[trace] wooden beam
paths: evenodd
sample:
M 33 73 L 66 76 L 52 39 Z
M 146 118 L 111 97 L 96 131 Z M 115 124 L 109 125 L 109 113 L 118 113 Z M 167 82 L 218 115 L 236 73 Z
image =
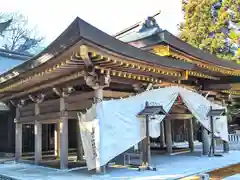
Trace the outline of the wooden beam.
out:
M 94 97 L 94 91 L 91 91 L 87 92 L 83 92 L 76 94 L 74 94 L 65 98 L 65 102 L 67 103 L 80 102 L 84 102 L 84 100 L 91 99 L 95 98 Z
M 115 60 L 121 62 L 125 62 L 129 64 L 132 64 L 130 63 L 146 66 L 151 66 L 153 68 L 159 68 L 165 71 L 174 72 L 172 73 L 176 72 L 179 73 L 180 69 L 176 70 L 176 68 L 172 67 L 174 68 L 170 67 L 162 66 L 161 63 L 157 63 L 148 62 L 137 59 L 130 57 L 123 56 L 122 54 L 116 53 L 105 48 L 103 48 L 94 44 L 90 42 L 87 42 L 88 46 L 90 52 L 97 52 L 97 54 L 104 57 L 108 57 L 110 59 Z
M 42 114 L 37 117 L 37 120 L 40 121 L 47 121 L 56 120 L 60 118 L 61 117 L 61 113 L 59 112 L 54 112 L 52 113 Z
M 29 77 L 37 73 L 43 72 L 46 68 L 51 67 L 55 65 L 63 60 L 64 60 L 71 57 L 72 53 L 77 51 L 76 50 L 80 47 L 78 46 L 81 46 L 83 42 L 81 40 L 74 45 L 68 49 L 65 49 L 62 53 L 57 56 L 54 56 L 57 54 L 50 54 L 49 60 L 50 59 L 52 60 L 47 62 L 49 63 L 45 63 L 40 66 L 37 67 L 29 70 L 24 73 L 22 73 L 14 78 L 11 79 L 1 84 L 0 85 L 0 89 L 6 86 L 11 84 L 11 83 L 19 81 L 19 80 L 24 78 Z M 46 56 L 46 54 L 43 55 Z M 54 53 L 56 53 L 55 51 Z
M 16 92 L 15 94 L 11 94 L 10 96 L 6 96 L 2 98 L 3 101 L 10 100 L 8 99 L 13 99 L 17 97 L 23 96 L 27 94 L 35 92 L 49 88 L 50 88 L 57 85 L 63 84 L 69 81 L 74 80 L 80 77 L 83 77 L 83 73 L 82 71 L 80 72 L 76 72 L 70 75 L 55 79 L 49 82 L 45 82 L 41 84 L 37 84 L 33 87 L 32 87 L 27 90 L 26 89 L 20 92 Z
M 18 120 L 19 123 L 24 124 L 34 124 L 35 123 L 35 119 L 36 119 L 38 118 L 34 115 L 30 116 L 20 117 Z
M 59 99 L 55 99 L 53 100 L 43 101 L 45 102 L 41 103 L 40 108 L 51 106 L 59 106 L 60 100 Z
M 34 124 L 35 120 L 36 120 L 42 123 L 43 122 L 49 122 L 49 123 L 53 121 L 54 122 L 58 121 L 61 116 L 61 113 L 59 112 L 52 112 L 54 113 L 41 114 L 37 116 L 34 115 L 30 116 L 20 117 L 18 121 L 19 123 L 24 124 Z
M 231 85 L 229 84 L 203 84 L 202 89 L 204 91 L 215 91 L 213 90 L 217 91 L 215 90 L 219 91 L 223 90 L 227 90 L 231 89 Z
M 21 111 L 27 111 L 35 109 L 34 108 L 34 103 L 30 103 L 32 104 L 29 104 L 25 106 L 24 105 L 21 109 Z
M 231 90 L 235 91 L 240 90 L 240 83 L 235 83 L 237 84 L 231 84 Z
M 170 119 L 177 120 L 175 119 L 179 120 L 183 120 L 192 118 L 194 116 L 191 114 L 181 114 L 177 113 L 179 114 L 171 114 L 168 116 Z
M 77 114 L 79 111 L 68 111 L 68 118 L 71 119 L 77 119 L 77 117 L 78 119 Z
M 175 106 L 175 105 L 171 108 L 170 113 L 186 113 L 187 109 L 182 106 L 183 107 Z
M 87 67 L 91 66 L 92 68 L 93 66 L 93 65 L 88 53 L 89 51 L 88 52 L 88 47 L 84 45 L 81 45 L 79 49 L 79 55 L 81 55 L 76 57 L 79 58 L 83 60 Z
M 71 103 L 70 102 L 66 104 L 66 109 L 68 112 L 71 111 L 80 111 L 85 110 L 91 107 L 93 103 L 93 99 L 88 100 L 88 99 L 84 100 L 75 101 Z
M 111 83 L 116 83 L 124 85 L 130 85 L 138 83 L 136 82 L 140 82 L 144 83 L 144 81 L 138 80 L 137 79 L 135 80 L 133 79 L 120 77 L 112 76 L 111 79 Z
M 218 92 L 212 91 L 204 91 L 204 90 L 201 92 L 206 93 L 207 96 L 207 94 L 210 95 L 214 96 L 218 95 Z
M 197 89 L 197 87 L 196 86 L 192 86 L 181 84 L 170 82 L 165 82 L 167 81 L 160 83 L 153 86 L 163 87 L 161 88 L 165 87 L 174 86 L 178 86 L 188 89 L 192 91 L 196 91 Z
M 32 109 L 26 110 L 21 109 L 20 112 L 20 117 L 33 116 L 34 116 L 34 106 Z
M 126 92 L 112 91 L 108 90 L 104 90 L 103 93 L 103 97 L 112 98 L 116 98 L 127 97 L 135 94 L 133 93 Z

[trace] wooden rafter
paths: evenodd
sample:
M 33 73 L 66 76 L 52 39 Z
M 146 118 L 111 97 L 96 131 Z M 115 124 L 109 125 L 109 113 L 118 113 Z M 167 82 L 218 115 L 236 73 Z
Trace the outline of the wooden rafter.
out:
M 200 67 L 206 69 L 216 72 L 229 75 L 236 76 L 240 76 L 240 71 L 224 67 L 221 67 L 207 62 L 200 59 L 187 54 L 173 48 L 167 45 L 157 45 L 152 48 L 152 52 L 161 56 L 170 56 L 181 60 L 195 64 Z
M 66 56 L 66 59 L 61 59 L 63 60 L 57 62 L 51 66 L 44 69 L 43 68 L 41 72 L 37 72 L 32 75 L 22 79 L 18 81 L 8 85 L 0 89 L 0 93 L 9 92 L 16 88 L 19 90 L 24 87 L 29 87 L 35 84 L 35 82 L 43 82 L 47 80 L 56 78 L 68 73 L 77 69 L 81 69 L 83 70 L 85 66 L 92 67 L 97 64 L 96 68 L 101 67 L 108 67 L 112 69 L 116 66 L 122 68 L 126 68 L 126 70 L 131 69 L 136 70 L 143 73 L 151 72 L 154 80 L 154 74 L 164 75 L 162 76 L 176 77 L 178 78 L 183 76 L 182 70 L 175 70 L 156 66 L 132 59 L 132 60 L 127 59 L 119 58 L 118 57 L 97 51 L 94 49 L 85 45 L 81 45 L 75 53 L 71 56 Z M 92 75 L 95 73 L 93 70 Z M 88 55 L 91 54 L 91 57 Z

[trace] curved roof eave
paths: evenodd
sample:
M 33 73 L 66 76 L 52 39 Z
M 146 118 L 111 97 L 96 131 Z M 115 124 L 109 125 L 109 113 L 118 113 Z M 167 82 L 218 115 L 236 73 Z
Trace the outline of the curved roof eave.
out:
M 159 41 L 156 43 L 160 43 L 163 42 L 168 44 L 175 48 L 188 54 L 194 56 L 207 62 L 210 63 L 223 67 L 238 70 L 240 70 L 240 65 L 232 61 L 228 60 L 221 59 L 217 57 L 217 56 L 204 51 L 200 49 L 196 48 L 189 44 L 185 42 L 179 38 L 175 36 L 166 30 L 164 30 L 158 34 L 159 38 Z
M 93 43 L 124 56 L 140 60 L 144 62 L 151 63 L 168 68 L 175 69 L 173 68 L 182 69 L 192 69 L 193 65 L 192 64 L 180 61 L 177 61 L 171 58 L 163 57 L 156 55 L 132 46 L 117 39 L 100 30 L 81 19 L 78 16 L 61 35 L 46 48 L 44 50 L 34 57 L 16 67 L 1 75 L 0 74 L 0 78 L 5 76 L 10 73 L 14 71 L 20 71 L 19 75 L 10 79 L 13 82 L 16 77 L 20 77 L 24 76 L 25 72 L 32 70 L 42 64 L 48 63 L 49 60 L 52 59 L 65 50 L 69 48 L 78 42 L 82 39 Z
M 7 57 L 11 57 L 12 59 L 23 60 L 23 61 L 29 59 L 33 57 L 31 54 L 20 53 L 18 52 L 8 50 L 2 49 L 0 49 L 0 56 Z
M 79 38 L 79 34 L 77 30 L 76 32 L 77 27 L 75 22 L 71 23 L 67 29 L 57 38 L 47 47 L 42 51 L 40 53 L 24 62 L 13 68 L 5 72 L 0 75 L 0 80 L 3 78 L 7 77 L 9 75 L 14 73 L 12 72 L 17 72 L 19 73 L 10 79 L 5 80 L 7 81 L 2 82 L 0 81 L 0 84 L 17 77 L 21 76 L 23 73 L 33 69 L 39 66 L 40 65 L 45 63 L 53 57 L 62 52 L 66 49 L 71 45 L 75 43 Z
M 140 36 L 139 36 L 137 32 L 132 32 L 128 35 L 126 31 L 126 36 L 125 38 L 119 37 L 117 38 L 119 39 L 130 44 L 136 44 L 137 47 L 142 48 L 147 48 L 150 46 L 155 45 L 161 43 L 167 44 L 188 54 L 196 57 L 205 61 L 209 63 L 215 64 L 219 66 L 237 70 L 240 70 L 240 65 L 232 61 L 221 59 L 214 55 L 197 48 L 196 48 L 180 39 L 172 34 L 166 30 L 163 30 L 163 31 L 155 33 L 149 34 L 151 33 L 147 34 L 141 33 L 144 35 Z M 133 37 L 135 38 L 130 38 L 130 36 Z

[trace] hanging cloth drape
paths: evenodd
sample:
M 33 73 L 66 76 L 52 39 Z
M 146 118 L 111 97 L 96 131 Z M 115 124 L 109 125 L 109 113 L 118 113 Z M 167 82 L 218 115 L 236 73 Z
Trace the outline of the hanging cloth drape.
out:
M 166 112 L 169 112 L 175 101 L 180 94 L 181 99 L 196 118 L 204 127 L 210 130 L 210 122 L 207 114 L 211 105 L 213 108 L 222 108 L 221 106 L 213 104 L 204 97 L 194 92 L 178 87 L 168 87 L 144 92 L 138 95 L 124 99 L 104 101 L 95 105 L 90 109 L 85 113 L 87 114 L 79 116 L 81 135 L 88 168 L 89 170 L 104 165 L 112 159 L 125 151 L 139 142 L 145 137 L 146 129 L 145 120 L 137 115 L 145 106 L 145 102 L 148 101 L 150 105 L 161 105 Z M 218 117 L 221 119 L 215 122 L 219 125 L 215 125 L 215 135 L 219 136 L 221 139 L 226 140 L 228 135 L 227 130 L 226 118 Z M 151 137 L 158 137 L 160 133 L 160 122 L 164 119 L 165 115 L 159 115 L 154 121 L 150 122 L 149 129 Z M 92 135 L 94 130 L 94 138 Z
M 211 131 L 210 117 L 207 117 L 208 112 L 210 111 L 210 107 L 212 107 L 212 109 L 224 109 L 225 107 L 215 104 L 211 102 L 204 97 L 197 93 L 186 89 L 180 88 L 179 90 L 180 96 L 181 96 L 184 103 L 197 120 L 209 131 Z M 214 117 L 214 135 L 220 138 L 225 141 L 228 141 L 228 134 L 227 121 L 227 117 L 225 116 L 216 116 L 218 117 Z

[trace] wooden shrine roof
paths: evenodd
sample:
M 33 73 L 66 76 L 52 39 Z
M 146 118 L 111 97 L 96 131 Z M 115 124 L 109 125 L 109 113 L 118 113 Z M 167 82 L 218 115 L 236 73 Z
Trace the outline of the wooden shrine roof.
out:
M 172 34 L 166 30 L 164 30 L 156 34 L 152 35 L 148 37 L 143 38 L 133 42 L 129 42 L 129 44 L 131 44 L 137 47 L 144 49 L 149 49 L 155 45 L 159 45 L 160 44 L 165 45 L 169 45 L 175 49 L 190 55 L 198 58 L 205 61 L 206 62 L 213 64 L 217 66 L 220 66 L 224 68 L 228 68 L 238 70 L 240 70 L 240 65 L 232 61 L 225 60 L 221 59 L 214 55 L 197 48 L 196 48 L 180 39 Z
M 150 18 L 150 19 L 140 22 L 129 28 L 114 35 L 114 37 L 118 39 L 128 43 L 136 47 L 141 48 L 147 50 L 149 50 L 156 45 L 165 45 L 170 46 L 170 48 L 180 52 L 182 53 L 183 52 L 187 55 L 189 55 L 196 58 L 200 61 L 202 61 L 225 69 L 240 70 L 240 65 L 232 61 L 224 60 L 217 57 L 216 56 L 194 47 L 187 43 L 183 41 L 166 30 L 162 30 L 156 22 L 155 18 Z M 168 55 L 164 55 L 162 56 L 166 56 Z M 185 60 L 187 59 L 186 57 Z
M 49 46 L 36 56 L 24 63 L 20 65 L 1 75 L 0 78 L 3 78 L 3 76 L 8 74 L 19 69 L 25 69 L 25 71 L 30 71 L 36 67 L 48 61 L 49 60 L 55 58 L 59 54 L 75 44 L 81 40 L 83 45 L 85 40 L 107 49 L 113 52 L 127 57 L 132 58 L 149 63 L 158 65 L 164 67 L 173 69 L 174 68 L 179 68 L 189 70 L 193 68 L 192 64 L 184 62 L 177 61 L 172 58 L 166 57 L 160 57 L 151 53 L 142 50 L 122 42 L 107 34 L 89 24 L 80 18 L 76 18 L 66 30 L 53 42 Z M 24 76 L 20 74 L 19 77 Z
M 11 94 L 19 92 L 23 94 L 24 88 L 29 90 L 24 93 L 30 93 L 42 87 L 46 87 L 46 83 L 50 83 L 50 80 L 55 81 L 61 77 L 76 78 L 83 75 L 82 70 L 83 72 L 86 62 L 81 56 L 82 50 L 86 47 L 88 52 L 87 53 L 91 58 L 93 65 L 98 67 L 103 72 L 113 67 L 114 71 L 112 74 L 116 74 L 136 78 L 148 80 L 150 76 L 151 81 L 159 81 L 155 79 L 164 76 L 172 76 L 176 78 L 180 77 L 182 71 L 195 69 L 195 65 L 190 63 L 176 60 L 170 57 L 161 57 L 152 53 L 145 51 L 118 40 L 115 38 L 105 33 L 79 18 L 76 18 L 64 32 L 44 50 L 36 56 L 16 67 L 5 73 L 0 76 L 0 93 L 6 93 Z M 156 74 L 156 78 L 154 79 L 152 74 Z M 164 70 L 169 70 L 169 73 Z M 66 78 L 65 80 L 60 82 L 65 82 Z M 3 97 L 1 94 L 0 98 Z
M 112 76 L 118 78 L 123 78 L 126 82 L 126 78 L 136 81 L 150 82 L 159 83 L 163 81 L 175 81 L 182 80 L 187 76 L 196 77 L 202 79 L 208 79 L 216 82 L 220 79 L 214 73 L 195 64 L 184 61 L 180 61 L 172 57 L 161 56 L 133 46 L 123 42 L 105 33 L 79 18 L 76 18 L 64 32 L 44 50 L 36 56 L 0 76 L 0 99 L 4 100 L 18 97 L 41 90 L 62 84 L 64 84 L 72 80 L 79 79 L 79 82 L 84 83 L 83 77 L 86 66 L 93 65 L 102 74 L 108 73 Z M 165 38 L 161 38 L 158 36 L 159 43 L 164 42 Z M 169 36 L 169 45 L 172 38 L 168 33 L 165 37 Z M 156 35 L 146 38 L 149 40 Z
M 205 61 L 216 65 L 233 69 L 240 70 L 240 65 L 232 61 L 225 60 L 221 59 L 214 55 L 197 48 L 196 48 L 189 44 L 185 42 L 179 38 L 173 35 L 169 32 L 165 30 L 161 32 L 160 32 L 158 36 L 159 38 L 157 43 L 159 44 L 163 43 L 164 45 L 165 43 L 188 54 L 196 57 Z

